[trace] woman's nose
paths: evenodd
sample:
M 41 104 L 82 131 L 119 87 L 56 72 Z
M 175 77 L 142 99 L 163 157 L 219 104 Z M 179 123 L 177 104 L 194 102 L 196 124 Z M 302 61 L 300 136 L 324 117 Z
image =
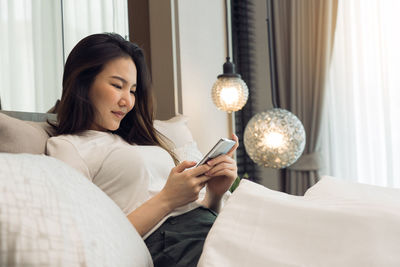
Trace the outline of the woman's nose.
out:
M 130 92 L 129 90 L 127 93 L 125 91 L 122 95 L 119 103 L 121 107 L 122 106 L 126 106 L 129 110 L 130 109 L 133 107 L 135 99 Z

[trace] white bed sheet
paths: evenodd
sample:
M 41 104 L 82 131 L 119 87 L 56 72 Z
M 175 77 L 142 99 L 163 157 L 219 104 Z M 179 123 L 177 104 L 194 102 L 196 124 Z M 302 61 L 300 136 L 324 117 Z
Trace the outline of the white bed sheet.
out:
M 198 266 L 233 266 L 358 266 L 400 266 L 400 207 L 397 202 L 377 201 L 371 198 L 364 200 L 340 196 L 336 197 L 332 194 L 327 197 L 317 194 L 312 197 L 298 197 L 271 190 L 246 180 L 242 180 L 241 184 L 228 200 L 224 208 L 219 215 L 207 238 Z

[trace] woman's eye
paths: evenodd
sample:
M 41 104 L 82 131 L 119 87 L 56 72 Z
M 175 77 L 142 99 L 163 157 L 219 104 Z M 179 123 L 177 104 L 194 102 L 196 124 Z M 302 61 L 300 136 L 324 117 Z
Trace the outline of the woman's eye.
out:
M 130 91 L 130 93 L 136 96 L 136 91 Z
M 122 87 L 116 84 L 112 84 L 112 86 L 118 89 L 122 89 Z

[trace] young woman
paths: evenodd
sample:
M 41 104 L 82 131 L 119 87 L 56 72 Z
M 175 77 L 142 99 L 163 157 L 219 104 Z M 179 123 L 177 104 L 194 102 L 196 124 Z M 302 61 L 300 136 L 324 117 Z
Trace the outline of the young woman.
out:
M 186 161 L 179 163 L 168 145 L 168 141 L 153 127 L 153 107 L 150 80 L 142 50 L 136 45 L 125 40 L 119 34 L 93 34 L 80 41 L 71 52 L 66 62 L 63 77 L 63 94 L 57 110 L 58 115 L 57 136 L 50 138 L 47 144 L 47 153 L 65 162 L 78 170 L 99 187 L 112 199 L 116 202 L 139 233 L 143 236 L 152 256 L 155 266 L 195 266 L 201 253 L 204 240 L 219 210 L 222 197 L 237 176 L 237 168 L 232 156 L 239 143 L 226 155 L 218 157 L 201 166 L 193 168 L 196 163 Z M 198 200 L 200 190 L 206 186 L 205 198 Z M 237 136 L 232 137 L 237 143 Z

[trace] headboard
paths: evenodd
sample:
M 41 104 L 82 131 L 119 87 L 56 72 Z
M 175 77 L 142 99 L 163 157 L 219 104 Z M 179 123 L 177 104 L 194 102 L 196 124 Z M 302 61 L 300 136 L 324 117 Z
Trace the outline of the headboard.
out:
M 0 110 L 0 113 L 2 113 L 14 118 L 26 121 L 41 122 L 46 122 L 47 120 L 54 121 L 58 118 L 56 114 L 48 113 L 40 113 L 30 112 L 10 111 Z

